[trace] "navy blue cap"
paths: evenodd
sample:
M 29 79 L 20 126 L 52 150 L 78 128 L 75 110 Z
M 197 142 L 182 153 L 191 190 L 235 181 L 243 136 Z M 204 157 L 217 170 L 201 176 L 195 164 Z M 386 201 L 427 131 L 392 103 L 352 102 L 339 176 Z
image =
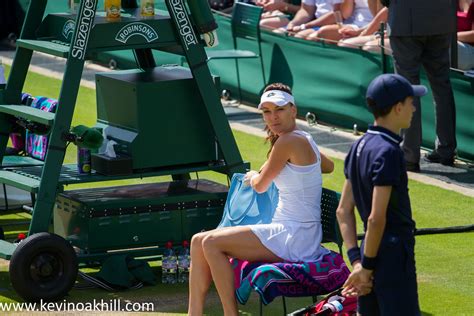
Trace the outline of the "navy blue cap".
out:
M 405 78 L 397 74 L 383 74 L 376 77 L 370 84 L 367 90 L 366 97 L 374 100 L 376 108 L 383 109 L 392 106 L 410 96 L 423 96 L 427 94 L 428 90 L 424 85 L 413 85 Z

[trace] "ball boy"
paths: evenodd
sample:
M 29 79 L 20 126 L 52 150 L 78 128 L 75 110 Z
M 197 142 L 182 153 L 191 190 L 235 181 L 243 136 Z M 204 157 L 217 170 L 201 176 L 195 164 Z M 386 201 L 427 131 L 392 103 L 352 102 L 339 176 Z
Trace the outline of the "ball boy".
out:
M 414 111 L 413 98 L 427 94 L 427 87 L 411 85 L 405 78 L 395 74 L 386 74 L 376 77 L 369 86 L 366 95 L 368 106 L 375 118 L 374 124 L 361 139 L 354 143 L 345 160 L 344 172 L 346 177 L 337 214 L 339 224 L 353 270 L 345 284 L 343 294 L 351 296 L 358 296 L 358 311 L 360 315 L 420 315 L 417 290 L 414 250 L 415 241 L 414 236 L 415 222 L 413 221 L 408 191 L 408 180 L 404 155 L 400 147 L 402 139 L 399 135 L 401 129 L 409 128 Z M 364 225 L 365 237 L 359 250 L 357 245 L 356 226 L 354 210 L 356 205 Z

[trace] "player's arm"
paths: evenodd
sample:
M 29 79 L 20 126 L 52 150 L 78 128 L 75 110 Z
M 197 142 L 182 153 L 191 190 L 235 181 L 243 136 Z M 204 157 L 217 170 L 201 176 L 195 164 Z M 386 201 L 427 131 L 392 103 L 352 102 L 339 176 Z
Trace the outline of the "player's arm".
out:
M 353 261 L 351 258 L 351 250 L 347 251 L 354 269 L 353 271 L 343 286 L 344 288 L 342 294 L 348 296 L 358 296 L 368 294 L 371 290 L 372 284 L 371 282 L 377 254 L 385 228 L 387 207 L 390 197 L 392 186 L 374 186 L 371 214 L 368 219 L 363 258 L 362 263 L 358 260 Z M 349 249 L 354 249 L 352 259 L 355 255 L 356 247 L 357 244 L 350 239 L 352 234 L 348 234 L 349 240 L 346 247 L 354 247 Z M 341 234 L 344 229 L 341 226 Z
M 290 159 L 291 155 L 294 150 L 295 144 L 294 145 L 295 140 L 293 136 L 288 134 L 279 137 L 275 143 L 268 159 L 262 167 L 259 173 L 255 171 L 248 172 L 245 177 L 254 190 L 258 193 L 262 193 L 266 191 L 272 182 L 278 175 Z
M 381 240 L 385 229 L 386 219 L 386 214 L 389 201 L 392 189 L 392 186 L 375 186 L 373 193 L 371 214 L 370 215 L 367 222 L 367 230 L 365 240 L 364 256 L 371 258 L 375 258 L 377 255 Z
M 353 194 L 352 187 L 350 180 L 346 179 L 344 184 L 340 201 L 337 211 L 337 217 L 340 229 L 344 242 L 346 249 L 352 249 L 357 247 L 357 236 L 355 215 L 354 211 L 355 205 Z M 358 262 L 361 260 L 360 259 L 354 260 Z M 355 261 L 350 263 L 356 263 Z
M 345 245 L 348 250 L 348 257 L 353 268 L 352 272 L 344 284 L 342 294 L 346 296 L 358 296 L 370 293 L 372 286 L 372 271 L 363 269 L 361 263 L 360 250 L 357 243 L 357 233 L 355 215 L 355 202 L 352 189 L 352 185 L 350 180 L 345 180 L 340 203 L 337 210 L 337 217 L 341 232 Z

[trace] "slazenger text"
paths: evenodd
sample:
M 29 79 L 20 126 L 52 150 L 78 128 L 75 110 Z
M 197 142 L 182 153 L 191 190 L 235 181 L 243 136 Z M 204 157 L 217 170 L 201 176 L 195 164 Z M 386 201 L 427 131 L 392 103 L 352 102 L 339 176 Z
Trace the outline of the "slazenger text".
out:
M 197 40 L 187 15 L 185 11 L 184 12 L 184 7 L 181 0 L 172 0 L 171 2 L 172 6 L 172 10 L 175 17 L 177 21 L 179 32 L 183 38 L 185 42 L 186 49 L 188 49 L 189 45 L 193 45 L 197 44 Z
M 95 13 L 93 9 L 96 4 L 96 0 L 86 0 L 84 5 L 83 10 L 80 14 L 81 20 L 80 18 L 78 33 L 77 31 L 76 36 L 74 39 L 72 51 L 72 57 L 80 59 L 84 59 L 85 51 L 88 41 L 91 27 L 94 21 Z

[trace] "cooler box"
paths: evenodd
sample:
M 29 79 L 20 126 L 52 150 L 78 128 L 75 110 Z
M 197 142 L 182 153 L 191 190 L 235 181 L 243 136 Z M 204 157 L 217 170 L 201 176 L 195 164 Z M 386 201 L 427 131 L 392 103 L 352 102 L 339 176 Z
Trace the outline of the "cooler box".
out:
M 182 240 L 190 240 L 192 235 L 203 230 L 214 229 L 220 222 L 227 195 L 228 187 L 208 180 L 190 180 L 127 186 L 88 189 L 67 191 L 58 196 L 54 215 L 54 229 L 55 233 L 69 240 L 73 245 L 89 253 L 100 252 L 117 249 L 125 249 L 162 245 L 171 240 L 176 245 L 180 244 Z

